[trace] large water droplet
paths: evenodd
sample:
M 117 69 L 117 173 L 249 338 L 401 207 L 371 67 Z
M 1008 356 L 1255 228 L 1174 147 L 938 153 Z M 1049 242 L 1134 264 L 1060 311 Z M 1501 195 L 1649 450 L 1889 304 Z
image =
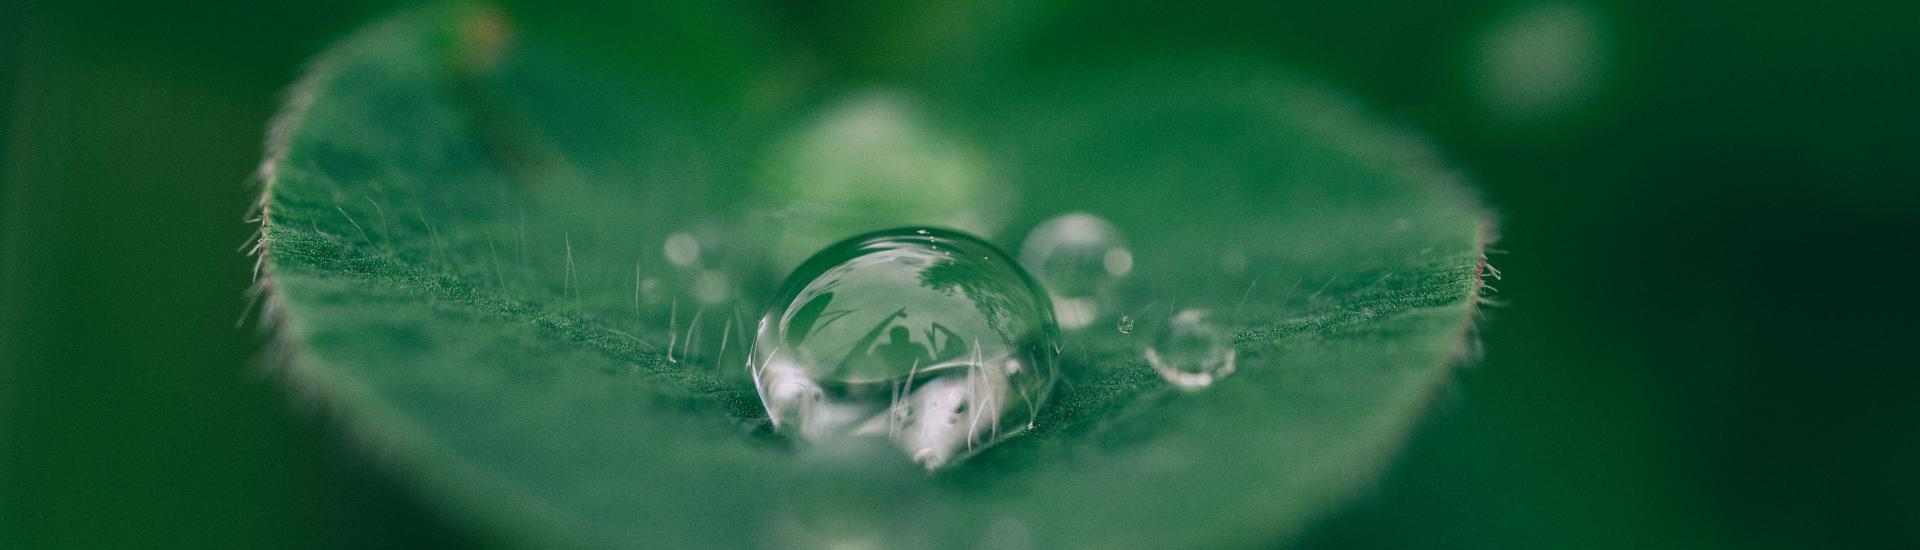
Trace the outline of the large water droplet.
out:
M 1057 216 L 1035 227 L 1024 241 L 1020 252 L 1022 262 L 1046 284 L 1063 326 L 1071 329 L 1086 326 L 1100 315 L 1100 307 L 1114 288 L 1133 269 L 1133 257 L 1117 227 L 1101 218 L 1088 213 L 1076 212 Z
M 1179 388 L 1198 389 L 1207 387 L 1232 373 L 1235 369 L 1236 351 L 1232 344 L 1231 332 L 1213 321 L 1206 310 L 1184 309 L 1173 316 L 1158 332 L 1153 345 L 1145 350 L 1146 358 L 1163 379 Z
M 875 232 L 839 242 L 815 254 L 789 276 L 759 324 L 750 370 L 775 428 L 815 443 L 862 437 L 885 437 L 928 470 L 943 466 L 1031 426 L 1054 381 L 1057 333 L 1052 312 L 1038 285 L 1004 253 L 972 236 L 948 230 L 907 228 Z

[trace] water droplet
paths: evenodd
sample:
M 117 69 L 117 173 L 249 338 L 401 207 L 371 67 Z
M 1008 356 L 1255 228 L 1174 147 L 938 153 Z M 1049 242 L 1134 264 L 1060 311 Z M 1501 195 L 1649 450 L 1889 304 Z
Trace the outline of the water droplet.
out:
M 665 240 L 663 248 L 665 255 L 672 264 L 686 268 L 692 266 L 699 260 L 700 252 L 700 244 L 696 238 L 690 234 L 682 232 L 672 234 Z
M 650 305 L 660 302 L 662 298 L 660 288 L 661 284 L 659 279 L 650 277 L 640 280 L 638 294 L 643 298 L 645 303 Z
M 1604 16 L 1595 6 L 1572 2 L 1548 1 L 1524 4 L 1495 21 L 1479 34 L 1469 77 L 1476 81 L 1477 98 L 1489 120 L 1507 129 L 1522 129 L 1570 120 L 1601 96 L 1612 60 L 1608 56 L 1615 46 Z
M 813 443 L 864 437 L 883 437 L 929 470 L 945 465 L 1029 427 L 1053 386 L 1057 333 L 1051 309 L 1035 281 L 995 247 L 963 233 L 934 229 L 897 229 L 871 233 L 836 243 L 815 254 L 790 275 L 759 324 L 750 369 L 770 418 L 778 429 Z
M 1113 289 L 1134 268 L 1134 259 L 1117 227 L 1102 218 L 1086 213 L 1076 212 L 1058 216 L 1040 224 L 1029 233 L 1021 249 L 1021 261 L 1047 285 L 1057 309 L 1070 311 L 1061 313 L 1061 325 L 1071 329 L 1086 326 L 1099 316 L 1099 305 Z
M 702 303 L 717 304 L 724 302 L 731 296 L 731 280 L 725 273 L 715 270 L 701 270 L 695 275 L 693 288 L 695 297 Z
M 1135 326 L 1135 321 L 1131 316 L 1122 315 L 1118 322 L 1118 330 L 1123 334 L 1131 334 Z
M 1232 344 L 1231 332 L 1212 321 L 1207 310 L 1185 309 L 1173 316 L 1163 328 L 1159 330 L 1153 345 L 1145 350 L 1146 358 L 1163 379 L 1177 387 L 1185 389 L 1198 389 L 1207 387 L 1232 373 L 1235 369 L 1236 351 Z

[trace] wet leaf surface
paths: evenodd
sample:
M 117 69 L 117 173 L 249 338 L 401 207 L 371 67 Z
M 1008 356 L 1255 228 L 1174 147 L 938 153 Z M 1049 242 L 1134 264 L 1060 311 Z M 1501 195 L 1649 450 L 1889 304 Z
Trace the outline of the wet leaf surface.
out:
M 1069 72 L 1014 69 L 974 77 L 993 86 L 941 88 L 912 82 L 799 90 L 780 60 L 741 60 L 746 78 L 700 78 L 660 67 L 623 65 L 484 8 L 442 8 L 406 13 L 357 33 L 315 62 L 276 127 L 264 171 L 262 279 L 294 380 L 320 395 L 373 452 L 433 498 L 507 539 L 539 544 L 676 547 L 881 545 L 887 547 L 1170 547 L 1267 545 L 1288 538 L 1378 475 L 1468 348 L 1491 219 L 1417 137 L 1369 119 L 1337 92 L 1274 67 L 1230 59 L 1121 63 Z M 1041 221 L 1076 210 L 1106 218 L 1124 233 L 1135 266 L 1083 328 L 1063 333 L 1060 384 L 1030 431 L 931 475 L 887 448 L 802 449 L 771 430 L 744 366 L 753 325 L 782 277 L 814 249 L 861 232 L 910 223 L 960 227 L 1012 252 Z M 1234 328 L 1238 372 L 1201 392 L 1178 391 L 1159 379 L 1140 354 L 1155 326 L 1186 308 L 1206 308 Z M 1122 314 L 1140 324 L 1128 334 L 1113 328 Z

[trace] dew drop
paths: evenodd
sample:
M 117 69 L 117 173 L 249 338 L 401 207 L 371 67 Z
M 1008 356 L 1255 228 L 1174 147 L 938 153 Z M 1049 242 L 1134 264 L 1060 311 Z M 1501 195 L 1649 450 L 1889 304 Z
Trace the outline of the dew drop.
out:
M 670 235 L 664 242 L 663 251 L 668 260 L 676 266 L 687 267 L 693 266 L 700 258 L 700 244 L 696 238 L 690 234 L 682 232 Z
M 1131 334 L 1135 326 L 1135 320 L 1129 316 L 1123 315 L 1119 318 L 1118 325 L 1118 331 L 1123 334 Z
M 869 233 L 829 246 L 805 261 L 789 276 L 759 324 L 749 368 L 774 427 L 815 445 L 859 438 L 886 438 L 913 460 L 932 471 L 1029 427 L 1052 388 L 1058 333 L 1051 308 L 1038 285 L 1000 250 L 970 235 L 948 230 L 908 228 Z
M 700 302 L 708 304 L 719 304 L 725 302 L 731 296 L 732 286 L 730 278 L 723 272 L 716 270 L 701 270 L 695 275 L 693 289 L 694 295 Z
M 1145 350 L 1146 358 L 1163 379 L 1179 388 L 1194 390 L 1205 388 L 1234 372 L 1237 352 L 1232 344 L 1231 332 L 1213 321 L 1206 310 L 1184 309 L 1173 316 L 1163 328 L 1158 331 L 1154 344 Z
M 639 281 L 637 294 L 644 299 L 644 302 L 649 305 L 658 303 L 662 300 L 661 293 L 661 284 L 658 278 L 649 277 Z
M 1100 316 L 1099 305 L 1134 268 L 1134 259 L 1117 227 L 1098 216 L 1081 212 L 1059 215 L 1035 227 L 1024 240 L 1020 253 L 1021 260 L 1046 286 L 1057 309 L 1062 311 L 1060 321 L 1062 326 L 1071 329 L 1084 327 Z
M 1573 2 L 1549 1 L 1523 4 L 1485 29 L 1477 41 L 1474 63 L 1469 68 L 1483 112 L 1502 129 L 1520 129 L 1568 119 L 1598 97 L 1608 75 L 1609 53 L 1614 49 L 1605 20 L 1594 6 Z

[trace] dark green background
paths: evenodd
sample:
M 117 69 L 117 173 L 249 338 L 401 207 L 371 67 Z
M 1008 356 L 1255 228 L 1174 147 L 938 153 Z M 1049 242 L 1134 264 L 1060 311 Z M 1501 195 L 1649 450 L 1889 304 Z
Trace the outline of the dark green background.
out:
M 1500 300 L 1483 329 L 1487 358 L 1466 369 L 1383 481 L 1305 540 L 1307 547 L 1613 548 L 1622 547 L 1920 547 L 1919 375 L 1910 356 L 1920 167 L 1919 4 L 1898 2 L 1811 6 L 1741 2 L 1578 2 L 1603 25 L 1603 76 L 1589 100 L 1530 122 L 1489 116 L 1472 83 L 1474 45 L 1524 2 L 1378 2 L 1370 0 L 1184 9 L 1169 14 L 1112 3 L 1063 10 L 1053 20 L 1064 57 L 1080 42 L 1127 44 L 1097 55 L 1164 55 L 1223 50 L 1283 60 L 1342 85 L 1386 116 L 1427 131 L 1503 215 Z M 326 4 L 282 1 L 136 5 L 97 1 L 0 4 L 0 438 L 0 547 L 296 547 L 472 545 L 468 528 L 414 499 L 310 405 L 258 365 L 260 337 L 237 325 L 251 261 L 235 251 L 252 227 L 242 222 L 265 123 L 304 60 L 353 27 L 390 9 L 384 2 Z M 864 3 L 815 7 L 768 1 L 763 9 L 784 38 L 844 59 L 840 76 L 886 74 L 915 52 L 862 56 L 875 43 L 912 45 L 915 28 Z M 598 10 L 541 10 L 557 20 Z

